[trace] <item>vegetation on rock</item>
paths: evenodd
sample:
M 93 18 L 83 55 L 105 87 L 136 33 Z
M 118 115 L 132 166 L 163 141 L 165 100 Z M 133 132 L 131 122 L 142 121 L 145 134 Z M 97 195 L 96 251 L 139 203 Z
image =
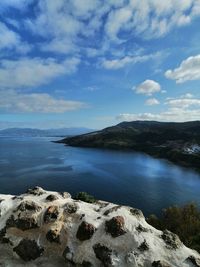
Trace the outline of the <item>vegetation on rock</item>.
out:
M 147 220 L 147 222 L 153 226 L 158 229 L 163 230 L 167 229 L 174 233 L 178 235 L 183 243 L 187 246 L 200 252 L 200 212 L 196 204 L 192 203 L 190 203 L 182 207 L 174 206 L 168 208 L 163 210 L 162 216 L 159 219 L 156 215 L 151 215 Z
M 91 195 L 86 192 L 80 192 L 76 195 L 75 199 L 78 200 L 80 200 L 88 203 L 92 203 L 96 202 L 96 199 Z

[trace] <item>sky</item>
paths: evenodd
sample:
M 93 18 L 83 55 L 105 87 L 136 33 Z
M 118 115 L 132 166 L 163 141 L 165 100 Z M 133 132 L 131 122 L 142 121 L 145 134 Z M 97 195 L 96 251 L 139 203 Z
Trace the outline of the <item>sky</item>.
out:
M 87 127 L 93 129 L 99 129 L 125 121 L 140 120 L 175 121 L 183 121 L 200 120 L 200 0 L 171 0 L 165 1 L 153 0 L 0 0 L 0 129 L 15 127 L 48 128 L 79 127 Z

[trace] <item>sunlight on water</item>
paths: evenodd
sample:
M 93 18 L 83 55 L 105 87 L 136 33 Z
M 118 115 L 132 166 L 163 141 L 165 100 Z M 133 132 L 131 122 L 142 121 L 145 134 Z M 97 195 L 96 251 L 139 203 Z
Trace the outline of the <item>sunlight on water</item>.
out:
M 61 144 L 57 144 L 50 142 L 52 138 L 34 138 L 16 139 L 0 138 L 0 193 L 7 193 L 16 194 L 24 192 L 27 188 L 38 185 L 50 190 L 63 191 L 68 191 L 73 194 L 82 191 L 86 191 L 101 199 L 136 207 L 142 209 L 146 214 L 155 213 L 159 213 L 161 209 L 175 203 L 182 204 L 191 201 L 195 201 L 200 205 L 200 175 L 191 170 L 182 168 L 174 165 L 164 160 L 158 160 L 141 153 L 125 152 L 67 147 Z

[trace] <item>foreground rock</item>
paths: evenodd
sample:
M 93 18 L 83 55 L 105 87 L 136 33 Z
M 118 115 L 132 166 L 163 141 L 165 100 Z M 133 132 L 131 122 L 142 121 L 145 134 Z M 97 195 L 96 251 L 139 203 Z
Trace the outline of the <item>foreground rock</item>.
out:
M 155 229 L 146 222 L 142 212 L 136 209 L 128 207 L 116 205 L 102 201 L 91 204 L 80 201 L 73 200 L 68 193 L 63 194 L 55 192 L 49 192 L 42 189 L 36 186 L 36 188 L 28 190 L 26 194 L 16 197 L 8 195 L 0 195 L 0 266 L 11 267 L 29 266 L 34 267 L 38 266 L 47 267 L 55 266 L 106 267 L 189 267 L 200 266 L 200 255 L 196 252 L 184 246 L 177 236 L 166 230 L 162 232 Z

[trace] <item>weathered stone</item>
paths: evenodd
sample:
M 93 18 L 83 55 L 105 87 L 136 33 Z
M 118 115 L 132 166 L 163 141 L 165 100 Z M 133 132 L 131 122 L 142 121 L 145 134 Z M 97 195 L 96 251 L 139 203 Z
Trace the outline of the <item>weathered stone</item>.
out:
M 48 201 L 53 201 L 58 200 L 58 197 L 55 195 L 51 194 L 47 196 L 46 199 Z
M 17 209 L 17 210 L 22 211 L 28 211 L 26 210 L 31 211 L 35 211 L 37 212 L 41 210 L 41 206 L 40 206 L 34 202 L 32 201 L 24 201 L 22 202 L 21 202 Z
M 69 203 L 65 204 L 63 208 L 64 208 L 64 211 L 70 214 L 76 213 L 78 209 L 78 206 L 74 203 Z
M 18 196 L 14 196 L 13 195 L 12 200 L 23 200 L 24 198 L 25 197 Z
M 47 232 L 46 237 L 49 242 L 61 243 L 60 242 L 60 231 L 57 229 L 51 229 Z
M 5 242 L 6 236 L 5 238 L 6 232 L 6 227 L 4 227 L 4 228 L 0 230 L 0 243 L 5 243 Z
M 79 227 L 76 235 L 77 239 L 81 240 L 79 241 L 84 241 L 90 239 L 93 235 L 96 229 L 93 225 L 88 223 L 84 221 L 83 221 Z
M 93 248 L 95 254 L 97 259 L 99 259 L 102 263 L 104 267 L 109 267 L 112 263 L 112 250 L 105 246 L 100 244 L 99 242 L 98 244 L 94 245 Z
M 66 199 L 67 198 L 71 198 L 71 195 L 67 192 L 59 192 L 59 193 L 62 197 Z
M 162 238 L 165 242 L 168 248 L 175 249 L 179 248 L 181 245 L 182 244 L 178 236 L 175 234 L 167 230 L 164 230 L 162 235 L 161 236 Z
M 42 247 L 38 246 L 38 245 L 35 240 L 32 240 L 24 239 L 20 241 L 20 243 L 12 250 L 15 252 L 19 255 L 19 257 L 25 261 L 29 261 L 34 260 L 41 256 L 44 250 Z
M 27 192 L 29 194 L 31 194 L 39 196 L 45 193 L 45 191 L 40 187 L 37 186 L 32 189 L 28 189 Z
M 102 209 L 106 207 L 111 203 L 107 202 L 106 202 L 98 200 L 97 199 L 96 204 L 100 207 L 98 208 Z
M 92 267 L 92 263 L 88 261 L 83 261 L 81 265 L 83 267 Z
M 115 206 L 105 211 L 104 214 L 106 216 L 115 211 L 116 211 L 122 207 L 121 205 L 116 205 L 118 206 Z
M 56 221 L 59 215 L 59 208 L 56 206 L 49 206 L 44 215 L 44 222 L 47 223 L 53 222 Z
M 145 217 L 144 216 L 141 210 L 135 208 L 131 208 L 130 211 L 131 214 L 135 216 L 141 217 Z
M 139 250 L 143 252 L 149 250 L 149 246 L 146 241 L 145 239 L 138 248 Z
M 19 216 L 16 220 L 13 215 L 7 220 L 6 225 L 8 228 L 11 227 L 15 227 L 24 231 L 26 230 L 38 228 L 37 219 L 35 217 L 31 216 L 32 217 L 27 216 L 27 217 L 25 216 L 20 218 Z
M 85 216 L 85 214 L 81 214 L 80 219 L 81 221 Z
M 63 254 L 63 256 L 65 260 L 73 265 L 75 265 L 74 260 L 73 261 L 74 254 L 68 246 L 67 246 L 64 251 Z
M 136 252 L 133 251 L 128 253 L 127 254 L 125 257 L 125 259 L 128 264 L 128 266 L 131 266 L 138 267 L 138 265 L 136 259 L 136 254 L 137 256 Z
M 173 267 L 169 265 L 165 262 L 163 261 L 158 260 L 160 261 L 155 261 L 152 263 L 152 267 Z
M 190 256 L 186 259 L 191 262 L 192 262 L 193 265 L 197 267 L 200 267 L 200 258 L 197 258 L 193 256 Z
M 140 223 L 136 228 L 136 229 L 139 233 L 143 232 L 147 232 L 150 231 L 146 228 L 144 228 Z
M 115 238 L 116 237 L 123 235 L 126 233 L 125 228 L 124 229 L 125 225 L 124 218 L 121 216 L 115 216 L 117 217 L 113 217 L 111 220 L 107 221 L 106 220 L 106 225 L 105 229 L 107 233 L 111 234 L 111 236 Z

